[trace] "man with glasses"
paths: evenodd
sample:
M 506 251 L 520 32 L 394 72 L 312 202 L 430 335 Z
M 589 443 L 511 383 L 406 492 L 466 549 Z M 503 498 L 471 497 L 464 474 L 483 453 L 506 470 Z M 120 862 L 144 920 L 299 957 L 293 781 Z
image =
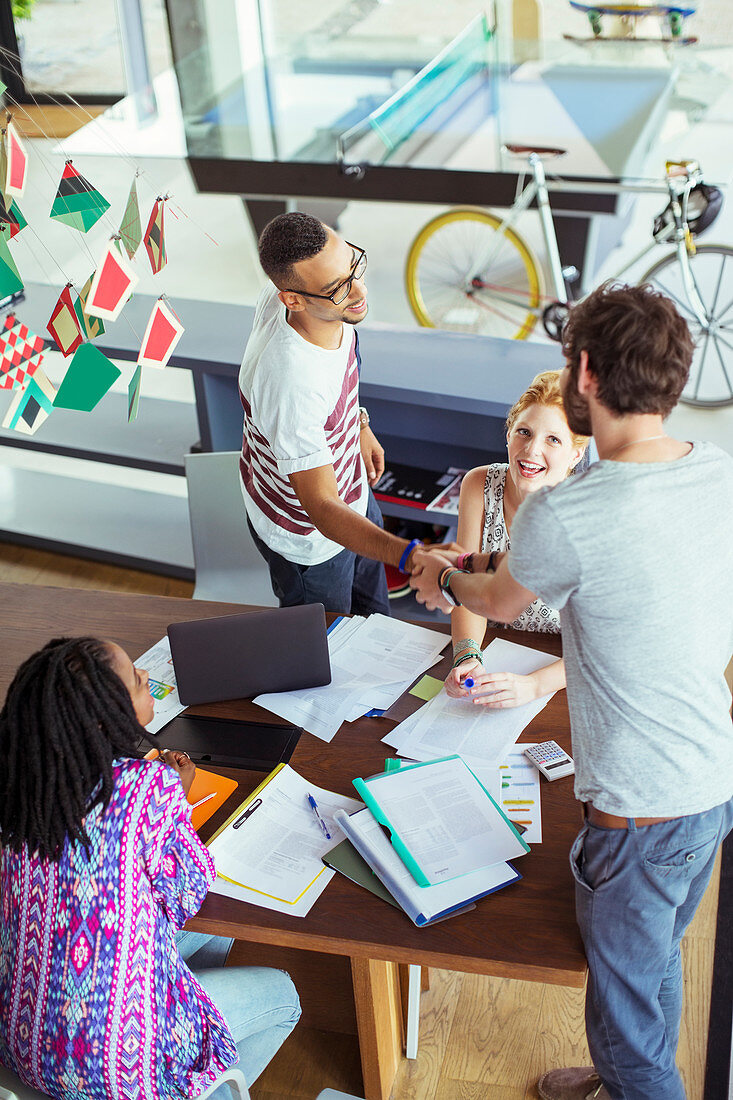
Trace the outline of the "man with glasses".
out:
M 248 522 L 257 546 L 269 566 L 273 590 L 282 607 L 322 601 L 327 610 L 348 613 L 389 612 L 383 561 L 408 571 L 416 545 L 383 531 L 381 515 L 370 488 L 384 472 L 384 452 L 370 428 L 368 412 L 359 406 L 358 389 L 360 361 L 356 325 L 367 315 L 366 253 L 308 214 L 293 212 L 277 216 L 263 230 L 259 243 L 259 259 L 270 282 L 260 295 L 239 378 L 240 395 L 244 409 L 244 432 L 240 471 Z

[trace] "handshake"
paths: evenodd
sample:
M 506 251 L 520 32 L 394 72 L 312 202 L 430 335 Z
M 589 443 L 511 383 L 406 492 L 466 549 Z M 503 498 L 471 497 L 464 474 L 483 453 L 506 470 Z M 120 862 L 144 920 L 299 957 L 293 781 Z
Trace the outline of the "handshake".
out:
M 429 546 L 416 545 L 408 557 L 408 569 L 410 573 L 410 585 L 415 592 L 417 600 L 431 610 L 439 609 L 448 615 L 460 603 L 450 591 L 450 577 L 455 571 L 474 573 L 494 572 L 503 554 L 492 553 L 488 554 L 468 553 L 454 542 Z

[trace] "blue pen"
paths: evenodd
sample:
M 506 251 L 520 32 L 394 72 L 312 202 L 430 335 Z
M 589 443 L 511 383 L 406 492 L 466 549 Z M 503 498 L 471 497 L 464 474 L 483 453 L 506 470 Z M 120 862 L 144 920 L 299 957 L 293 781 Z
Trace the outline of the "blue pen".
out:
M 327 827 L 319 812 L 317 803 L 312 794 L 308 793 L 307 795 L 307 799 L 314 814 L 327 840 L 331 840 L 332 836 L 329 832 Z
M 474 681 L 472 677 L 466 677 L 463 682 L 464 688 L 468 690 L 474 686 Z

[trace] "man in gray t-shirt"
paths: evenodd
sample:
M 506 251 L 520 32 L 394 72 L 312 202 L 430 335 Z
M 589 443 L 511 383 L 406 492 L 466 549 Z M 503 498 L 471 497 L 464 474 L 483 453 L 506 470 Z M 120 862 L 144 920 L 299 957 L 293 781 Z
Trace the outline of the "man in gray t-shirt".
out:
M 687 381 L 693 348 L 687 326 L 670 301 L 649 288 L 605 286 L 574 308 L 564 335 L 563 398 L 571 431 L 594 435 L 600 460 L 584 473 L 526 500 L 514 519 L 511 550 L 491 577 L 456 572 L 451 554 L 441 565 L 425 556 L 411 582 L 422 602 L 446 608 L 445 595 L 494 620 L 510 622 L 537 596 L 560 612 L 578 796 L 587 817 L 570 854 L 576 883 L 576 911 L 590 970 L 586 1007 L 587 1036 L 594 1066 L 550 1071 L 537 1084 L 543 1100 L 684 1100 L 685 1092 L 674 1062 L 683 1000 L 679 944 L 707 885 L 718 847 L 733 825 L 733 764 L 729 692 L 723 674 L 733 648 L 733 459 L 712 444 L 679 442 L 666 434 L 663 424 Z M 474 574 L 488 567 L 484 555 L 473 556 Z

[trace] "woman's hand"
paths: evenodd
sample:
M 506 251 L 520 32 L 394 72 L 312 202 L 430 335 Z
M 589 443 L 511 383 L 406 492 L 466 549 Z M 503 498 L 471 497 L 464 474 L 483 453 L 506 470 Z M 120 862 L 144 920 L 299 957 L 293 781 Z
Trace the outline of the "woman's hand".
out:
M 537 682 L 534 675 L 523 676 L 511 673 L 482 673 L 473 673 L 474 687 L 468 692 L 463 692 L 464 696 L 469 694 L 475 704 L 495 709 L 516 707 L 532 701 L 538 697 Z M 470 662 L 465 662 L 459 669 L 467 667 Z
M 193 762 L 185 751 L 167 749 L 163 749 L 160 754 L 160 759 L 167 765 L 177 772 L 185 793 L 187 797 L 192 785 L 196 770 L 195 764 Z
M 467 677 L 471 677 L 478 683 L 477 677 L 484 673 L 483 665 L 476 657 L 464 661 L 450 671 L 445 681 L 446 693 L 453 698 L 468 698 L 470 689 L 464 687 L 462 681 Z

